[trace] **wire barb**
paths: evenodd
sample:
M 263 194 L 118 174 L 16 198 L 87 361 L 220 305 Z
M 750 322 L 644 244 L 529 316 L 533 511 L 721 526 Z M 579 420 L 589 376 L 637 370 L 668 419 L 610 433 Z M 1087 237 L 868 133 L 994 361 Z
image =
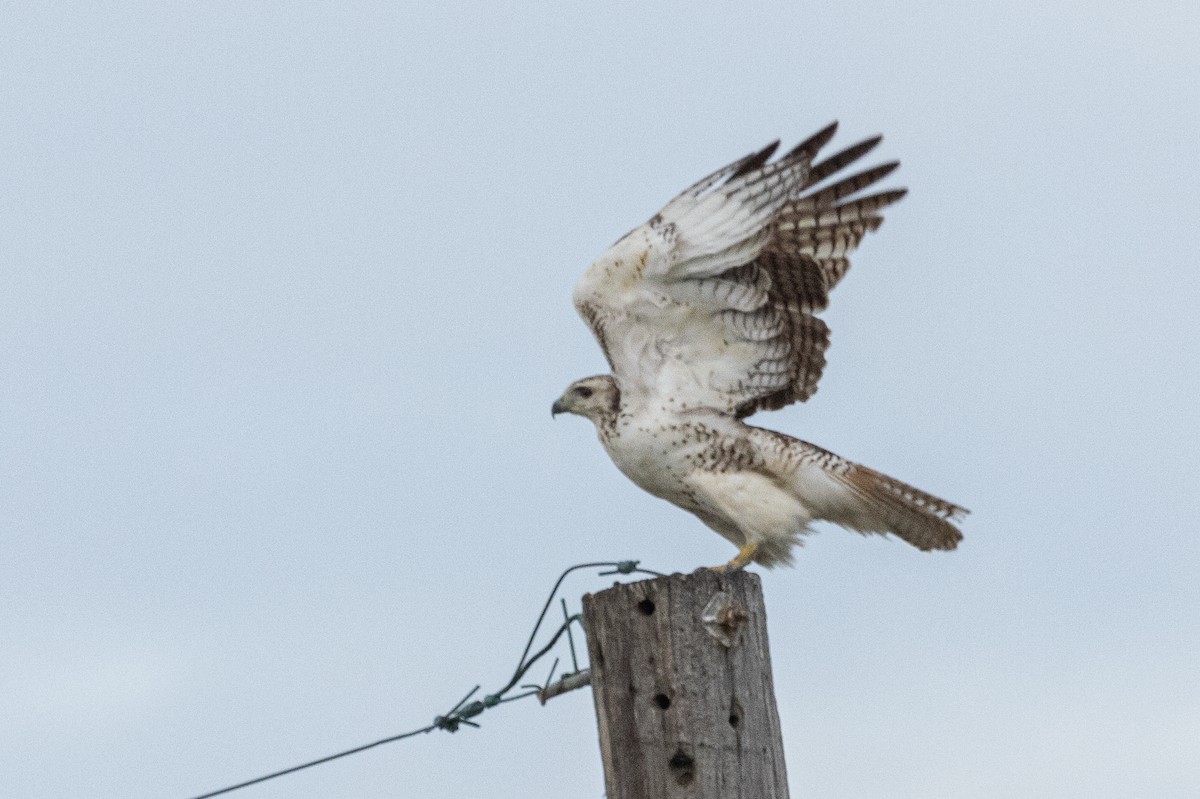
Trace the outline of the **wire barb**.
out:
M 569 646 L 573 667 L 573 673 L 577 673 L 579 669 L 574 640 L 572 631 L 569 624 L 572 619 L 568 612 L 566 598 L 561 598 L 561 602 L 564 619 L 564 623 L 568 624 L 567 633 Z
M 581 569 L 612 567 L 609 571 L 599 572 L 603 576 L 618 574 L 627 575 L 637 573 L 662 577 L 660 573 L 640 568 L 636 559 L 612 562 L 597 562 L 578 564 L 563 571 L 553 585 L 509 681 L 498 691 L 486 695 L 480 700 L 471 701 L 482 686 L 476 685 L 446 713 L 435 717 L 430 725 L 350 749 L 197 796 L 191 799 L 208 799 L 389 743 L 439 730 L 454 733 L 463 725 L 476 728 L 480 726 L 474 719 L 491 707 L 537 695 L 543 705 L 550 697 L 588 684 L 589 671 L 579 669 L 572 630 L 573 624 L 583 624 L 580 614 L 569 615 L 565 598 L 561 600 L 564 621 L 542 648 L 530 654 L 548 610 L 567 576 Z M 567 636 L 574 672 L 561 676 L 557 683 L 552 682 L 560 660 L 556 657 L 544 685 L 522 684 L 523 693 L 507 696 L 533 665 L 553 650 L 565 632 Z

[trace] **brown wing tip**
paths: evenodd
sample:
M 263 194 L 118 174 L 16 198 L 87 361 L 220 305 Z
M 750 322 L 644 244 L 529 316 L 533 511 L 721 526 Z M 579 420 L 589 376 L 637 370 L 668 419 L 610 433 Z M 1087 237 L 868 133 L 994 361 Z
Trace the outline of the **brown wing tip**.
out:
M 874 149 L 882 140 L 882 135 L 877 135 L 853 145 L 830 156 L 812 167 L 806 186 L 812 186 L 846 166 L 854 162 Z
M 760 150 L 745 157 L 742 162 L 726 181 L 727 183 L 736 179 L 744 176 L 760 168 L 769 160 L 779 146 L 780 140 L 777 139 L 770 143 Z
M 880 180 L 894 172 L 900 165 L 900 161 L 891 161 L 874 168 L 874 180 Z
M 869 206 L 877 211 L 887 207 L 903 199 L 909 191 L 907 188 L 902 187 L 864 196 L 844 203 L 838 207 Z
M 872 150 L 880 144 L 883 138 L 882 133 L 859 142 L 829 157 L 824 163 L 836 162 L 838 163 L 847 164 L 858 159 Z
M 833 138 L 840 124 L 836 120 L 831 123 L 797 145 L 783 157 L 790 158 L 805 155 L 812 157 Z

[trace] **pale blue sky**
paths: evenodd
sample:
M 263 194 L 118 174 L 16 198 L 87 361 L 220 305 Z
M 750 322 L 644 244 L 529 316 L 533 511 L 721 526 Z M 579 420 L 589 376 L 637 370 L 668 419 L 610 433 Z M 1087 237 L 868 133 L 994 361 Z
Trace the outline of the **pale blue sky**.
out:
M 1200 12 L 1194 2 L 922 2 L 879 4 L 188 4 L 4 4 L 0 38 L 0 663 L 0 770 L 8 797 L 184 797 L 427 723 L 473 684 L 503 682 L 549 580 L 574 561 L 633 557 L 666 572 L 726 561 L 733 549 L 690 516 L 644 494 L 616 472 L 582 419 L 549 420 L 548 406 L 570 380 L 602 370 L 602 357 L 569 303 L 575 278 L 607 245 L 700 175 L 778 136 L 792 143 L 835 118 L 843 123 L 836 146 L 882 131 L 878 158 L 904 162 L 891 184 L 910 188 L 832 298 L 829 367 L 813 401 L 757 419 L 972 508 L 960 551 L 939 556 L 829 528 L 810 539 L 795 568 L 763 575 L 790 779 L 794 797 L 1195 797 L 1200 789 L 1200 514 L 1197 222 Z M 241 797 L 601 797 L 603 790 L 591 697 L 583 690 L 542 707 L 522 702 L 488 713 L 480 730 L 422 736 L 234 794 Z M 608 578 L 577 576 L 568 594 L 604 587 Z

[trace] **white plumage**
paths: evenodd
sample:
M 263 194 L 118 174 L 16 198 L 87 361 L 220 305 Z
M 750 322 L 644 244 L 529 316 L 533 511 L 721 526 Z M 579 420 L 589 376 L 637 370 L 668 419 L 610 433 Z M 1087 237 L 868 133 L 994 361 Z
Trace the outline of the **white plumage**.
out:
M 835 123 L 771 162 L 777 143 L 726 166 L 685 190 L 650 220 L 623 237 L 586 271 L 575 288 L 574 303 L 602 346 L 613 373 L 575 382 L 555 404 L 553 411 L 578 413 L 595 421 L 601 442 L 619 469 L 642 488 L 689 511 L 741 548 L 729 566 L 743 566 L 752 559 L 768 566 L 791 561 L 791 550 L 813 520 L 828 520 L 860 532 L 893 533 L 922 549 L 952 549 L 962 537 L 952 523 L 965 510 L 807 443 L 741 422 L 747 415 L 807 399 L 816 389 L 828 343 L 828 328 L 814 315 L 826 307 L 829 292 L 850 267 L 845 255 L 883 221 L 877 212 L 904 195 L 903 189 L 856 197 L 858 192 L 890 173 L 898 164 L 884 164 L 821 186 L 822 182 L 872 149 L 880 139 L 871 139 L 814 164 L 816 154 L 834 134 Z

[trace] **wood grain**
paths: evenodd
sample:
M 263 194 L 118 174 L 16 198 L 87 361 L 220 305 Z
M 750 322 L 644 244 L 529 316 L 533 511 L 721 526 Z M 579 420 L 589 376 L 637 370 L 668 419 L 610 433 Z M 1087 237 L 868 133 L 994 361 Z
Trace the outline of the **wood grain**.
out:
M 756 574 L 742 571 L 721 574 L 704 568 L 690 575 L 675 575 L 623 585 L 583 597 L 584 618 L 608 799 L 787 799 L 788 793 L 779 720 L 774 695 L 761 584 Z M 706 629 L 702 615 L 718 592 L 726 593 L 731 607 L 722 618 L 740 618 L 726 645 Z

